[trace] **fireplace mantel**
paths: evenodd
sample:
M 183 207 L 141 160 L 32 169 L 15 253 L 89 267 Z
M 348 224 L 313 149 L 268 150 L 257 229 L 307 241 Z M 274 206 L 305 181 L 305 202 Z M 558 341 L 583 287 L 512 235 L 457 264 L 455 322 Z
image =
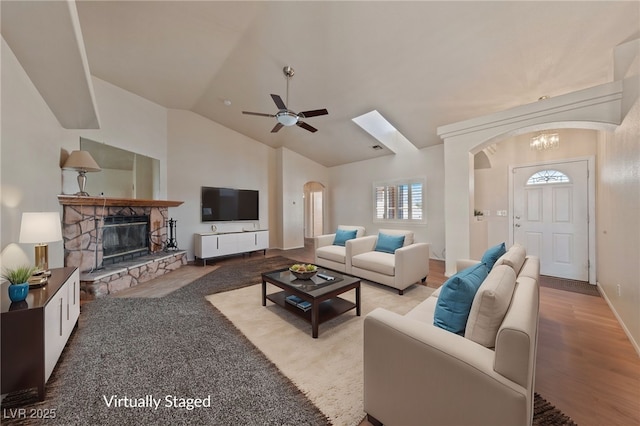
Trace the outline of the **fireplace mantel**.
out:
M 61 205 L 88 206 L 124 207 L 134 207 L 138 206 L 145 207 L 176 207 L 181 205 L 184 201 L 156 200 L 141 199 L 119 198 L 86 196 L 66 195 L 58 195 L 58 200 Z

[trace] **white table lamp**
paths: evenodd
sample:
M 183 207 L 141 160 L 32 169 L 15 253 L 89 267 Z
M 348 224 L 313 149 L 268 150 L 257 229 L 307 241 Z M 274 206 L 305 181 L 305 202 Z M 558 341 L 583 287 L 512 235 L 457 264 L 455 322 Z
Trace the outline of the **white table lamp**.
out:
M 35 264 L 40 270 L 44 271 L 48 270 L 48 246 L 46 243 L 58 241 L 62 241 L 61 222 L 59 212 L 24 212 L 22 215 L 19 243 L 35 243 Z

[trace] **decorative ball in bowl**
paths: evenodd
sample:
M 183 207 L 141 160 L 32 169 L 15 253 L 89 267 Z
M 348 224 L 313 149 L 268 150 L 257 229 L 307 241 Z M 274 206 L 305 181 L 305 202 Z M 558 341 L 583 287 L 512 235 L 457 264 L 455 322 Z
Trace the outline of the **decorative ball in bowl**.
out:
M 294 276 L 298 279 L 308 280 L 312 278 L 317 272 L 317 266 L 310 264 L 293 264 L 289 269 Z

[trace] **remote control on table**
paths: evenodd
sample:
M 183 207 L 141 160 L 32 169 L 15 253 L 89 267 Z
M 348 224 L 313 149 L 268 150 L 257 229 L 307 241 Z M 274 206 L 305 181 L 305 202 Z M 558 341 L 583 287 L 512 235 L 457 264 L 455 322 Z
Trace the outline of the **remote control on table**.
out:
M 318 273 L 317 276 L 326 280 L 334 280 L 335 278 L 331 276 L 322 273 Z

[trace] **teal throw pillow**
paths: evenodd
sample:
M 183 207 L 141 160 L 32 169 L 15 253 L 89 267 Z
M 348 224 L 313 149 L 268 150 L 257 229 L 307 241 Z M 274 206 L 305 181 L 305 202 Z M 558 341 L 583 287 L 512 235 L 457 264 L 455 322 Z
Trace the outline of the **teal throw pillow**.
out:
M 357 233 L 357 230 L 346 230 L 338 229 L 336 232 L 334 240 L 333 245 L 345 246 L 345 244 L 347 240 L 355 238 Z
M 394 254 L 397 249 L 402 247 L 404 243 L 405 235 L 390 235 L 382 233 L 379 233 L 376 244 L 375 251 L 384 252 Z
M 504 242 L 490 248 L 486 251 L 482 257 L 481 262 L 485 264 L 490 272 L 496 261 L 502 256 L 506 253 L 505 243 Z
M 434 313 L 434 325 L 446 330 L 460 335 L 464 335 L 467 321 L 476 292 L 488 274 L 488 269 L 482 262 L 458 273 L 451 277 L 444 283 L 439 295 Z

